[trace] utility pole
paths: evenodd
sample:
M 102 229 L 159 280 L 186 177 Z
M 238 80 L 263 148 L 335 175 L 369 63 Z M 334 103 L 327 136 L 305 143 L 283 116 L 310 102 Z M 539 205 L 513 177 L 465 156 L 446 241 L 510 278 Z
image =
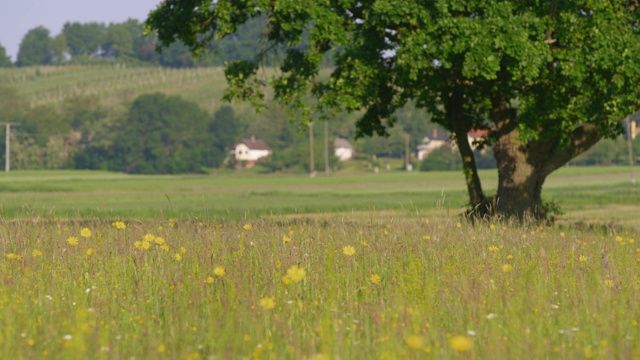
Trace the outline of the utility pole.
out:
M 327 175 L 330 173 L 329 154 L 329 133 L 328 120 L 324 120 L 324 156 L 325 168 L 325 172 Z
M 315 176 L 315 172 L 314 153 L 314 140 L 313 125 L 313 121 L 309 121 L 309 132 L 310 152 L 310 176 L 313 177 Z
M 410 145 L 410 135 L 409 133 L 405 133 L 405 170 L 407 171 L 411 171 L 413 170 L 411 165 L 410 162 L 409 143 Z
M 6 131 L 5 152 L 5 172 L 9 172 L 10 170 L 10 133 L 11 125 L 18 126 L 20 125 L 16 123 L 6 122 L 8 123 L 0 123 L 0 125 L 5 125 Z
M 634 162 L 632 146 L 632 140 L 633 136 L 630 117 L 626 117 L 627 133 L 627 137 L 628 149 L 630 168 L 630 180 L 633 185 L 637 184 L 636 183 L 633 166 L 634 166 Z

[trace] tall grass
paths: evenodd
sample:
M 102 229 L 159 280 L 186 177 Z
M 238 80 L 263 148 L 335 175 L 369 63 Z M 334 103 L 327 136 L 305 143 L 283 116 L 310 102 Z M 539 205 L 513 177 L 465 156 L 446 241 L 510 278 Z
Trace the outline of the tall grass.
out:
M 368 218 L 328 217 L 323 219 L 261 220 L 250 222 L 195 222 L 171 220 L 127 221 L 125 230 L 104 221 L 3 221 L 0 232 L 1 268 L 3 285 L 0 289 L 0 358 L 165 358 L 344 359 L 451 358 L 465 349 L 470 358 L 636 358 L 640 353 L 638 322 L 640 318 L 638 264 L 640 254 L 637 229 L 600 229 L 582 230 L 500 224 L 468 224 L 372 214 Z

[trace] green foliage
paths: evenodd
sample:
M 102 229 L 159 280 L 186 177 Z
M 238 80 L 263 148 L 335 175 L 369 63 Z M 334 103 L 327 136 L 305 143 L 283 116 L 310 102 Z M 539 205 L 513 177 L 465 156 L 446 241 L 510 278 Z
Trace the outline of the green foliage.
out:
M 52 45 L 52 40 L 49 35 L 49 30 L 41 26 L 33 29 L 29 30 L 22 40 L 19 47 L 19 52 L 17 58 L 17 64 L 20 66 L 43 65 L 51 63 L 54 57 L 54 53 Z
M 437 171 L 462 170 L 462 162 L 458 153 L 454 150 L 447 146 L 442 147 L 434 150 L 420 163 L 420 171 Z
M 7 55 L 6 50 L 1 44 L 0 46 L 0 68 L 5 67 L 13 67 L 14 65 L 11 60 L 11 58 Z
M 143 174 L 155 174 L 168 173 L 172 174 L 201 172 L 202 167 L 212 165 L 212 154 L 216 149 L 212 146 L 213 138 L 207 130 L 209 115 L 193 103 L 184 100 L 176 96 L 167 96 L 156 92 L 156 94 L 143 95 L 134 102 L 114 142 L 114 152 L 120 162 L 118 169 L 128 173 Z
M 98 52 L 103 42 L 103 38 L 106 31 L 104 24 L 94 22 L 86 23 L 73 22 L 75 23 L 66 22 L 63 27 L 62 31 L 65 37 L 71 56 L 84 55 L 88 56 Z

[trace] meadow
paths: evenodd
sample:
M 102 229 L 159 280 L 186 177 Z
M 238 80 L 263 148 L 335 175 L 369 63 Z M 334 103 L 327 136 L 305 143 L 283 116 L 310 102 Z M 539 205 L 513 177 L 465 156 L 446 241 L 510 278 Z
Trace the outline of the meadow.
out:
M 0 357 L 10 359 L 131 359 L 363 359 L 488 358 L 634 358 L 639 356 L 640 287 L 637 209 L 639 189 L 629 183 L 626 168 L 566 168 L 551 177 L 543 192 L 567 212 L 557 224 L 524 224 L 496 221 L 471 224 L 459 217 L 465 203 L 460 173 L 392 173 L 308 177 L 229 175 L 145 177 L 102 172 L 16 172 L 0 175 L 2 212 L 0 238 L 2 286 L 0 292 Z

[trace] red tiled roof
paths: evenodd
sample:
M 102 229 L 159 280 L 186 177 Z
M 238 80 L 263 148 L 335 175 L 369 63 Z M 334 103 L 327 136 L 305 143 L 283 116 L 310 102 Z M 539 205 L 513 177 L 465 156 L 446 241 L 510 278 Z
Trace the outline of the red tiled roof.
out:
M 244 144 L 250 149 L 255 150 L 271 150 L 271 148 L 262 140 L 254 138 L 256 137 L 252 137 L 249 139 L 243 139 L 242 142 Z

